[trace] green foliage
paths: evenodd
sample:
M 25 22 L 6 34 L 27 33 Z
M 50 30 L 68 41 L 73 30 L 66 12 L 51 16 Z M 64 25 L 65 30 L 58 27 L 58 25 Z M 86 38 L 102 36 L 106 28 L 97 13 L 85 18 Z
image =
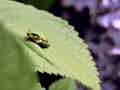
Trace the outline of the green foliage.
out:
M 49 90 L 78 90 L 76 83 L 76 82 L 70 79 L 64 78 L 65 79 L 61 79 L 52 84 L 49 88 Z
M 5 27 L 10 31 L 6 33 L 11 33 L 12 36 L 22 43 L 21 48 L 23 48 L 25 52 L 24 54 L 31 59 L 34 64 L 33 67 L 35 71 L 46 72 L 50 74 L 54 73 L 55 75 L 60 74 L 61 76 L 65 76 L 68 78 L 76 79 L 86 86 L 90 87 L 94 90 L 100 90 L 99 81 L 100 83 L 98 76 L 97 78 L 98 73 L 96 70 L 95 63 L 90 59 L 92 59 L 88 50 L 87 49 L 87 45 L 78 37 L 78 33 L 74 31 L 72 26 L 68 25 L 67 22 L 44 11 L 40 11 L 28 5 L 21 4 L 13 1 L 6 1 L 0 0 L 0 20 Z M 48 40 L 50 44 L 50 47 L 44 49 L 35 43 L 32 42 L 26 39 L 28 29 L 29 29 L 36 32 L 40 32 L 44 33 Z M 5 42 L 4 37 L 3 40 L 0 40 L 1 43 Z M 19 51 L 19 49 L 15 48 L 15 49 Z M 4 51 L 8 51 L 6 48 Z M 6 44 L 7 48 L 8 44 Z M 11 39 L 8 40 L 11 41 Z
M 11 35 L 10 30 L 7 30 L 2 27 L 2 25 L 0 25 L 0 90 L 40 90 L 40 84 L 38 87 L 36 83 L 37 81 L 35 73 L 33 72 L 30 66 L 31 64 L 29 60 L 28 62 L 29 58 L 25 55 L 24 48 L 23 46 L 22 48 L 22 43 L 18 41 L 13 37 Z
M 44 10 L 48 10 L 52 4 L 53 4 L 54 0 L 16 0 L 16 1 L 24 3 L 30 5 L 32 5 L 39 9 Z

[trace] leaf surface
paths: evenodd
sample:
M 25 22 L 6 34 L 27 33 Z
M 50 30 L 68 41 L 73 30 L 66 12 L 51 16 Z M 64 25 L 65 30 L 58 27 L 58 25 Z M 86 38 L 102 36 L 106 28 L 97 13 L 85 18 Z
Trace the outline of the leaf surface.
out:
M 61 79 L 52 84 L 49 88 L 49 90 L 78 90 L 77 86 L 75 81 L 70 79 L 64 78 L 65 79 Z
M 34 69 L 39 71 L 42 72 L 46 72 L 50 74 L 52 73 L 57 74 L 55 75 L 60 74 L 61 76 L 65 76 L 69 78 L 75 79 L 79 81 L 83 84 L 89 87 L 93 88 L 93 90 L 100 90 L 99 82 L 100 82 L 99 78 L 97 77 L 98 73 L 96 70 L 95 64 L 92 60 L 92 56 L 91 58 L 90 53 L 87 49 L 88 47 L 83 41 L 83 40 L 78 37 L 78 33 L 76 32 L 72 26 L 68 25 L 66 21 L 62 20 L 61 19 L 61 18 L 56 17 L 51 14 L 47 12 L 38 10 L 34 8 L 31 6 L 22 4 L 12 1 L 0 1 L 0 21 L 4 24 L 7 29 L 8 27 L 13 36 L 19 40 L 23 45 L 22 46 L 25 50 L 27 55 L 31 58 L 33 63 L 34 63 Z M 42 48 L 38 45 L 26 39 L 27 38 L 26 34 L 29 28 L 32 32 L 38 33 L 37 32 L 45 34 L 50 44 L 50 47 L 44 49 Z
M 31 64 L 28 58 L 25 54 L 23 47 L 21 47 L 21 43 L 18 41 L 16 41 L 14 37 L 12 37 L 8 30 L 4 29 L 2 25 L 0 23 L 0 90 L 40 90 L 40 84 L 38 87 L 36 84 L 37 81 L 36 76 L 31 67 Z

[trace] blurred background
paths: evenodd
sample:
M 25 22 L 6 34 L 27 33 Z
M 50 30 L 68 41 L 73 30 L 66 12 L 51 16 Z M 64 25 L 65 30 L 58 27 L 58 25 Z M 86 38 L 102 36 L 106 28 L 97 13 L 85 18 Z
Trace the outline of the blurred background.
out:
M 100 78 L 102 82 L 101 83 L 102 90 L 120 90 L 120 0 L 15 0 L 29 5 L 32 5 L 38 9 L 43 10 L 50 11 L 48 12 L 55 14 L 53 15 L 58 16 L 68 21 L 70 25 L 74 26 L 76 31 L 77 31 L 80 33 L 79 37 L 83 38 L 88 45 L 89 45 L 89 49 L 91 52 L 95 62 L 96 62 L 98 68 L 99 74 L 100 72 L 99 78 Z M 51 76 L 47 74 L 41 75 L 43 74 L 38 73 L 41 78 L 42 86 L 47 88 L 50 83 L 60 78 L 60 76 L 56 76 L 52 75 Z M 90 90 L 78 83 L 77 82 L 78 88 L 78 90 Z

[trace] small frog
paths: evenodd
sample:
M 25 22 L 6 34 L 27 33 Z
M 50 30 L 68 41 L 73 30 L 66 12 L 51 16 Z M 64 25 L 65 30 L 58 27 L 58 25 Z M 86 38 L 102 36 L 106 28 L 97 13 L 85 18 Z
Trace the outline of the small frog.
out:
M 48 41 L 45 36 L 45 35 L 41 33 L 40 35 L 39 35 L 35 33 L 29 32 L 28 30 L 27 35 L 29 40 L 39 45 L 40 47 L 45 48 L 49 47 L 50 45 L 48 42 Z

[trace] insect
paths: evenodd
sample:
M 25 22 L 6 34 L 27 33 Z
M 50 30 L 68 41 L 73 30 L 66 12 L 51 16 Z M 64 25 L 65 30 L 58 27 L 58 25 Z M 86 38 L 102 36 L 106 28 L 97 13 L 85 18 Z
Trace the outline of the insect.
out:
M 28 39 L 33 42 L 39 45 L 40 47 L 45 48 L 49 47 L 50 45 L 48 42 L 48 41 L 45 36 L 45 35 L 41 33 L 39 36 L 37 33 L 33 33 L 28 31 L 27 34 Z

